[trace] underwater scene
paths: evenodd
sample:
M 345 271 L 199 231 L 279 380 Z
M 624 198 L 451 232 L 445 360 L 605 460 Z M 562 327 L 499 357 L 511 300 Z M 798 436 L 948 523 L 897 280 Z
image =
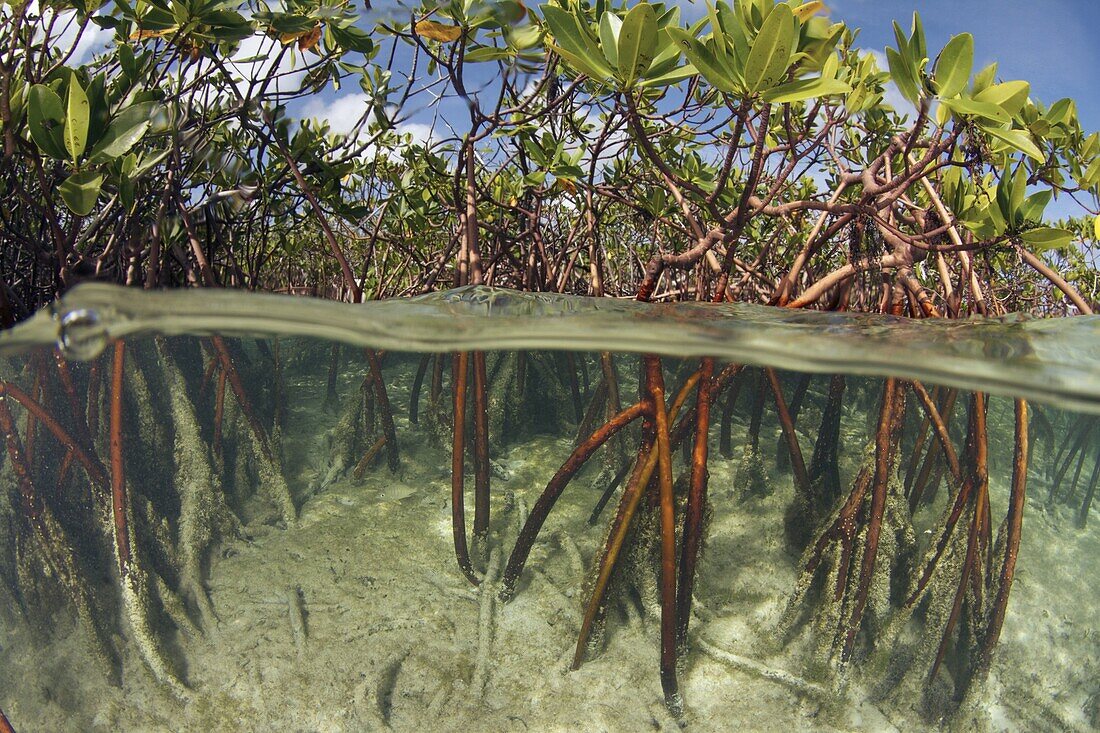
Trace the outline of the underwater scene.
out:
M 352 305 L 224 292 L 150 293 L 86 284 L 0 339 L 0 708 L 18 731 L 404 730 L 603 731 L 1095 730 L 1100 724 L 1100 498 L 1100 317 L 932 322 L 694 304 L 660 306 L 470 288 L 409 300 Z

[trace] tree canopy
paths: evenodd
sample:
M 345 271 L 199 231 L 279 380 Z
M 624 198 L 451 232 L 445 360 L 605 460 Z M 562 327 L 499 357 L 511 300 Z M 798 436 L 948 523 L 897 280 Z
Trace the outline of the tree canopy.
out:
M 0 319 L 10 325 L 74 283 L 89 277 L 148 287 L 194 285 L 290 290 L 357 301 L 475 283 L 526 289 L 669 300 L 726 300 L 941 316 L 1021 310 L 1045 313 L 1090 313 L 1100 295 L 1095 265 L 1100 234 L 1100 135 L 1082 129 L 1073 99 L 1040 102 L 1025 80 L 1001 79 L 996 64 L 976 69 L 972 35 L 958 33 L 941 49 L 929 48 L 918 14 L 883 54 L 857 45 L 858 31 L 830 17 L 823 2 L 712 2 L 699 20 L 684 19 L 677 4 L 573 0 L 428 3 L 386 16 L 372 15 L 343 0 L 289 0 L 272 6 L 258 0 L 6 1 L 0 14 L 0 131 L 3 153 L 0 196 Z M 1081 215 L 1055 222 L 1043 214 L 1053 198 L 1076 200 Z M 336 93 L 357 119 L 310 119 Z M 79 58 L 92 36 L 105 40 L 89 60 Z M 896 109 L 885 99 L 891 83 L 907 102 Z

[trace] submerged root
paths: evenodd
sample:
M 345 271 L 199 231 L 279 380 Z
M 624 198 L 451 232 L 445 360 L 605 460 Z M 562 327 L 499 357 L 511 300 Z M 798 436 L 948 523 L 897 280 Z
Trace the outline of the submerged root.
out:
M 237 431 L 240 440 L 237 458 L 238 462 L 237 470 L 247 474 L 251 471 L 255 472 L 260 494 L 273 508 L 284 527 L 294 527 L 297 521 L 297 510 L 289 486 L 281 469 L 270 455 L 265 452 L 253 431 L 241 426 Z
M 175 429 L 173 454 L 175 486 L 180 502 L 180 515 L 178 525 L 178 543 L 180 589 L 198 610 L 204 628 L 212 628 L 218 621 L 203 583 L 203 567 L 211 545 L 222 535 L 240 533 L 239 522 L 226 504 L 224 494 L 217 485 L 209 448 L 202 439 L 193 404 L 187 397 L 182 376 L 169 357 L 164 353 L 162 359 L 169 383 L 171 412 Z
M 143 569 L 135 563 L 131 565 L 129 573 L 122 579 L 121 588 L 124 615 L 131 633 L 131 639 L 142 659 L 158 683 L 173 694 L 178 700 L 185 701 L 190 699 L 190 691 L 173 670 L 165 654 L 163 645 L 150 620 L 153 607 L 148 581 Z
M 878 644 L 883 638 L 883 630 L 894 618 L 898 598 L 893 583 L 896 577 L 905 577 L 916 541 L 899 481 L 895 479 L 889 486 L 876 553 L 875 568 L 865 589 L 866 607 L 849 643 L 849 623 L 856 598 L 861 593 L 860 578 L 853 571 L 857 561 L 861 561 L 867 551 L 867 527 L 862 528 L 848 540 L 831 543 L 821 548 L 810 546 L 800 562 L 804 568 L 778 627 L 779 637 L 788 639 L 803 628 L 806 612 L 813 607 L 810 623 L 816 643 L 815 656 L 836 666 L 846 663 L 845 647 L 863 638 L 866 644 Z M 827 526 L 835 526 L 844 519 L 842 506 L 829 519 Z
M 737 671 L 782 685 L 798 695 L 809 697 L 819 701 L 830 701 L 834 694 L 823 686 L 806 680 L 784 670 L 769 667 L 753 659 L 732 653 L 700 639 L 695 639 L 695 646 L 707 656 Z
M 115 560 L 121 587 L 122 611 L 139 654 L 157 681 L 180 700 L 188 699 L 189 694 L 185 686 L 170 668 L 160 639 L 153 630 L 150 617 L 154 611 L 148 578 L 133 527 L 135 526 L 132 506 L 133 488 L 128 481 L 125 468 L 125 441 L 123 397 L 127 360 L 123 341 L 115 341 L 113 351 L 110 394 L 109 427 L 111 509 L 107 531 L 114 539 Z M 138 376 L 130 380 L 147 389 L 148 385 L 131 357 L 129 374 Z
M 43 498 L 33 480 L 23 447 L 4 393 L 0 392 L 0 433 L 4 433 L 8 459 L 8 468 L 14 476 L 23 511 L 24 522 L 16 524 L 16 540 L 21 531 L 34 535 L 31 554 L 23 554 L 22 563 L 17 553 L 17 575 L 23 588 L 36 588 L 42 577 L 54 577 L 66 593 L 84 627 L 89 631 L 94 653 L 104 664 L 112 681 L 118 681 L 120 665 L 117 654 L 108 641 L 108 635 L 103 627 L 89 587 L 73 549 L 72 540 Z M 35 569 L 31 570 L 25 562 L 33 557 L 37 560 Z
M 743 498 L 759 498 L 771 495 L 773 488 L 768 473 L 766 463 L 759 449 L 754 447 L 750 444 L 746 444 L 736 472 L 736 484 L 739 488 L 738 494 Z
M 809 547 L 802 561 L 803 569 L 780 627 L 784 637 L 791 632 L 811 589 L 818 589 L 813 600 L 819 607 L 814 624 L 825 643 L 819 655 L 843 665 L 851 659 L 860 638 L 874 639 L 873 630 L 889 612 L 891 594 L 890 583 L 897 561 L 908 554 L 902 549 L 913 542 L 907 507 L 903 506 L 902 487 L 896 476 L 896 457 L 905 401 L 898 380 L 888 379 L 883 390 L 875 439 L 869 448 L 847 499 L 834 513 L 814 544 Z M 815 583 L 818 578 L 823 582 L 823 588 Z
M 489 555 L 485 573 L 478 588 L 479 604 L 478 639 L 474 671 L 471 685 L 474 695 L 480 700 L 484 695 L 489 672 L 491 647 L 494 635 L 496 594 L 495 584 L 501 569 L 501 553 L 499 547 L 493 547 Z
M 329 433 L 328 466 L 315 491 L 324 491 L 355 465 L 365 439 L 362 416 L 363 415 L 361 400 L 349 400 L 337 423 Z

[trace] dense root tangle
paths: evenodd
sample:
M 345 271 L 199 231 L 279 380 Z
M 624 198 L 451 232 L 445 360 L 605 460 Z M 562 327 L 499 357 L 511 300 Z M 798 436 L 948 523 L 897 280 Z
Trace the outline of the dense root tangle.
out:
M 830 640 L 827 652 L 844 664 L 852 658 L 870 604 L 877 617 L 888 603 L 890 571 L 896 559 L 904 555 L 904 543 L 912 541 L 907 513 L 899 510 L 899 486 L 893 478 L 905 402 L 901 382 L 887 378 L 883 391 L 875 440 L 869 447 L 846 500 L 830 517 L 824 529 L 802 558 L 802 575 L 789 604 L 784 627 L 789 630 L 798 618 L 801 604 L 814 592 L 824 611 L 817 618 L 833 630 L 822 629 L 822 638 Z M 880 541 L 885 538 L 886 557 L 880 559 Z M 815 586 L 814 580 L 820 573 L 824 580 Z
M 547 530 L 566 546 L 550 515 L 576 477 L 593 487 L 590 524 L 604 524 L 593 557 L 585 558 L 570 539 L 570 558 L 584 590 L 572 668 L 600 653 L 607 625 L 626 607 L 653 618 L 660 637 L 653 656 L 668 710 L 679 716 L 686 706 L 678 675 L 703 643 L 692 619 L 708 619 L 708 603 L 695 598 L 714 498 L 754 507 L 788 501 L 787 540 L 801 555 L 800 576 L 778 631 L 783 640 L 814 638 L 804 663 L 818 674 L 858 677 L 877 695 L 920 693 L 928 717 L 954 712 L 987 674 L 1003 621 L 1020 541 L 1029 452 L 1027 404 L 1016 402 L 1010 507 L 996 532 L 990 503 L 987 399 L 898 379 L 804 378 L 705 359 L 669 366 L 656 356 L 565 358 L 543 353 L 434 355 L 410 363 L 410 418 L 432 443 L 431 413 L 448 423 L 451 528 L 457 569 L 475 587 L 481 613 L 475 688 L 488 681 L 495 596 L 504 602 L 547 577 L 526 567 L 532 550 Z M 96 363 L 74 367 L 39 357 L 22 372 L 0 373 L 0 422 L 7 450 L 0 471 L 17 551 L 3 568 L 30 610 L 62 593 L 116 679 L 122 663 L 111 632 L 122 628 L 152 676 L 181 700 L 195 697 L 182 676 L 187 639 L 218 630 L 218 616 L 204 585 L 209 555 L 221 538 L 248 533 L 255 522 L 286 526 L 294 521 L 295 501 L 283 476 L 276 441 L 283 397 L 270 399 L 243 372 L 280 357 L 231 340 L 182 343 L 167 339 L 114 344 Z M 393 415 L 384 353 L 364 352 L 346 392 L 330 446 L 334 465 L 357 481 L 369 470 L 400 469 L 397 428 L 405 416 Z M 504 426 L 520 434 L 549 428 L 575 439 L 556 442 L 568 454 L 530 507 L 511 492 L 493 494 L 493 457 L 502 456 L 511 436 L 493 437 Z M 734 467 L 734 488 L 712 497 L 709 470 L 720 455 L 758 457 L 757 471 L 771 470 L 767 498 L 750 488 L 752 474 Z M 1069 440 L 1052 460 L 1068 477 L 1080 455 Z M 864 434 L 851 408 L 866 406 L 871 413 L 864 450 L 855 451 L 852 434 Z M 743 659 L 710 645 L 709 657 L 751 668 Z M 760 445 L 779 448 L 783 461 L 765 465 Z M 94 574 L 115 579 L 109 593 L 89 583 Z M 44 466 L 47 448 L 63 460 Z M 825 688 L 798 683 L 816 697 Z M 79 523 L 91 510 L 97 522 Z
M 224 491 L 218 479 L 209 445 L 203 440 L 194 405 L 187 397 L 187 385 L 165 345 L 161 342 L 158 347 L 168 389 L 174 433 L 174 449 L 173 453 L 175 488 L 180 504 L 178 535 L 180 578 L 179 583 L 181 593 L 198 612 L 205 628 L 212 628 L 217 619 L 203 583 L 204 562 L 212 544 L 223 535 L 240 533 L 240 522 L 226 504 Z
M 30 359 L 24 371 L 32 387 L 29 393 L 15 383 L 19 373 L 5 362 L 0 377 L 0 426 L 7 460 L 0 462 L 0 482 L 17 501 L 11 506 L 13 562 L 4 562 L 28 619 L 38 617 L 37 609 L 56 605 L 54 595 L 62 591 L 88 634 L 94 654 L 103 661 L 106 678 L 119 683 L 123 657 L 115 646 L 114 629 L 123 631 L 156 681 L 182 701 L 192 697 L 179 672 L 181 665 L 169 652 L 167 619 L 188 635 L 215 628 L 218 619 L 203 585 L 207 556 L 219 538 L 241 532 L 241 521 L 233 508 L 245 499 L 216 477 L 239 471 L 258 473 L 267 500 L 281 521 L 293 521 L 294 503 L 265 428 L 240 377 L 229 344 L 216 336 L 211 341 L 211 364 L 200 387 L 198 374 L 188 375 L 179 365 L 178 343 L 168 339 L 130 343 L 114 342 L 103 356 L 86 366 L 71 367 L 59 354 L 40 354 Z M 114 591 L 90 579 L 114 576 Z M 202 403 L 205 396 L 214 402 L 212 410 Z M 62 457 L 56 464 L 47 460 L 48 454 Z

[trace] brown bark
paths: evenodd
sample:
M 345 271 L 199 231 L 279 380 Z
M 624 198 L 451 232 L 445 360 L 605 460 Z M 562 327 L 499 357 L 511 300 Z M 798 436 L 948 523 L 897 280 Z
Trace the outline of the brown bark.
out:
M 692 450 L 690 484 L 685 510 L 676 608 L 677 622 L 677 643 L 681 650 L 686 646 L 697 560 L 702 541 L 703 519 L 706 505 L 708 476 L 707 472 L 711 398 L 713 383 L 714 360 L 706 357 L 702 361 L 696 400 L 694 444 Z
M 465 528 L 464 467 L 467 377 L 469 353 L 462 352 L 454 355 L 452 363 L 453 402 L 452 481 L 452 531 L 456 558 L 460 568 L 468 580 L 474 585 L 478 585 L 480 580 L 474 572 L 470 560 Z

